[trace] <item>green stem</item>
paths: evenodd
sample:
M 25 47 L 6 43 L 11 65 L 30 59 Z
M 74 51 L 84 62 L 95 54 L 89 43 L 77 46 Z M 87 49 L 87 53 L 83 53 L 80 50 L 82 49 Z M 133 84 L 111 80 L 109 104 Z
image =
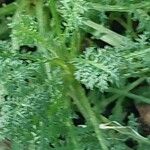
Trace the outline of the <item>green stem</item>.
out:
M 84 93 L 85 93 L 82 87 L 75 81 L 73 85 L 70 89 L 71 92 L 73 93 L 74 97 L 73 97 L 75 102 L 87 120 L 88 121 L 90 122 L 93 127 L 96 134 L 96 136 L 102 149 L 103 150 L 108 150 L 107 145 L 105 140 L 104 142 L 103 135 L 99 129 L 99 122 L 98 122 L 96 117 L 95 116 L 94 112 L 92 110 L 89 102 Z
M 150 3 L 149 2 L 146 2 L 142 3 L 131 4 L 127 7 L 128 6 L 114 5 L 103 5 L 96 3 L 90 3 L 91 7 L 91 9 L 94 9 L 98 11 L 107 11 L 107 12 L 109 11 L 114 12 L 112 11 L 117 12 L 133 12 L 137 9 L 141 9 L 146 8 L 148 10 L 150 6 Z
M 137 35 L 135 33 L 133 29 L 132 18 L 132 14 L 130 13 L 128 13 L 127 18 L 127 29 L 128 35 L 132 36 L 133 38 L 137 38 Z
M 123 90 L 127 92 L 127 93 L 133 89 L 145 80 L 145 78 L 140 78 L 138 79 L 134 82 L 128 85 L 127 86 L 127 87 Z M 117 93 L 114 94 L 110 97 L 105 99 L 105 101 L 109 102 L 109 103 L 119 98 L 120 97 L 124 96 L 122 95 L 121 95 Z M 127 95 L 123 95 L 125 96 Z
M 43 5 L 43 0 L 37 0 L 36 5 L 36 13 L 39 27 L 39 33 L 40 31 L 41 35 L 43 35 L 47 32 L 45 30 L 45 26 L 44 22 L 45 22 L 44 18 Z
M 46 34 L 46 30 L 44 29 L 46 29 L 45 25 L 44 21 L 45 23 L 44 17 L 43 4 L 43 0 L 37 0 L 36 5 L 36 12 L 39 28 L 39 34 L 40 32 L 41 36 L 44 36 Z M 50 65 L 47 61 L 45 64 L 45 68 L 47 76 L 50 81 L 51 77 L 50 71 L 51 73 Z M 41 46 L 38 46 L 39 51 L 41 51 L 43 53 L 44 57 L 48 58 L 48 54 L 49 55 L 46 49 Z
M 64 58 L 68 58 L 66 57 L 70 54 L 68 53 L 67 53 L 66 48 L 67 50 L 65 43 L 64 35 L 63 34 L 61 28 L 61 24 L 60 19 L 61 19 L 58 14 L 56 4 L 57 3 L 53 0 L 49 2 L 50 9 L 52 16 L 54 20 L 54 24 L 55 22 L 53 29 L 52 27 L 53 32 L 56 32 L 56 34 L 60 43 L 58 46 L 57 54 L 61 57 Z M 66 53 L 64 53 L 64 49 L 66 52 Z
M 101 25 L 94 22 L 90 20 L 85 21 L 83 22 L 85 26 L 87 26 L 89 29 L 88 33 L 89 32 L 93 35 L 98 39 L 100 39 L 106 42 L 107 43 L 111 44 L 110 45 L 118 47 L 125 44 L 125 40 L 126 41 L 130 40 L 126 37 L 119 34 L 108 29 Z
M 71 139 L 71 144 L 73 144 L 73 146 L 72 146 L 74 150 L 79 150 L 80 148 L 79 144 L 78 144 L 74 130 L 73 126 L 71 121 L 69 122 L 66 123 L 66 124 L 69 130 L 69 134 Z
M 64 98 L 64 102 L 65 106 L 63 106 L 67 108 L 67 110 L 66 110 L 68 115 L 68 119 L 66 121 L 66 123 L 65 123 L 68 128 L 69 132 L 68 133 L 68 143 L 71 147 L 71 149 L 75 150 L 79 150 L 80 148 L 80 144 L 79 144 L 77 139 L 77 135 L 75 131 L 75 127 L 72 121 L 72 117 L 70 117 L 72 113 L 71 97 L 69 95 L 65 95 Z M 65 88 L 64 93 L 67 93 L 68 90 L 66 89 Z
M 134 94 L 126 91 L 113 88 L 109 88 L 107 91 L 107 92 L 116 93 L 120 95 L 120 96 L 123 95 L 138 101 L 144 102 L 150 104 L 150 99 L 145 97 Z
M 71 41 L 70 45 L 71 49 L 70 56 L 71 54 L 71 58 L 75 58 L 79 53 L 80 47 L 80 41 L 81 39 L 79 29 L 78 29 L 75 31 L 74 32 L 72 36 L 70 41 Z
M 60 19 L 56 10 L 56 2 L 53 0 L 51 0 L 49 4 L 51 13 L 52 13 L 52 16 L 55 22 L 55 29 L 57 30 L 55 30 L 57 34 L 58 37 L 60 37 L 62 33 L 62 32 L 60 28 L 61 26 Z

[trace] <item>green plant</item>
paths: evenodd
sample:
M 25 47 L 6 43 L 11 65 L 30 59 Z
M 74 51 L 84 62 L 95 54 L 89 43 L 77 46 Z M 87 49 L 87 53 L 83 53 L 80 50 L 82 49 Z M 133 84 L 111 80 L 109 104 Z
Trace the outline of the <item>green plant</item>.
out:
M 21 0 L 2 7 L 0 10 L 1 20 L 6 22 L 0 24 L 5 30 L 0 35 L 1 40 L 0 45 L 0 111 L 0 140 L 10 139 L 11 150 L 46 150 L 50 149 L 63 150 L 93 150 L 115 150 L 125 150 L 129 149 L 146 150 L 150 144 L 149 137 L 144 137 L 138 133 L 138 126 L 133 115 L 126 124 L 123 119 L 127 116 L 123 106 L 131 100 L 137 103 L 145 103 L 150 104 L 150 98 L 136 93 L 136 88 L 144 83 L 148 88 L 150 76 L 150 58 L 149 60 L 150 52 L 149 38 L 150 34 L 149 27 L 149 12 L 150 2 L 145 0 L 136 2 L 132 1 L 115 0 L 109 1 L 105 0 L 99 3 L 96 0 L 92 2 L 87 0 L 63 0 L 59 1 L 49 0 Z M 111 22 L 116 21 L 123 26 L 123 33 L 117 33 L 111 29 Z M 115 105 L 112 109 L 112 115 L 103 114 L 108 105 L 115 101 Z M 129 140 L 137 142 L 132 148 L 125 142 Z M 82 115 L 83 117 L 82 123 L 74 123 Z M 89 41 L 88 46 L 82 47 L 87 37 Z M 96 44 L 96 41 L 105 42 L 105 46 Z M 137 20 L 139 23 L 135 30 L 133 25 Z

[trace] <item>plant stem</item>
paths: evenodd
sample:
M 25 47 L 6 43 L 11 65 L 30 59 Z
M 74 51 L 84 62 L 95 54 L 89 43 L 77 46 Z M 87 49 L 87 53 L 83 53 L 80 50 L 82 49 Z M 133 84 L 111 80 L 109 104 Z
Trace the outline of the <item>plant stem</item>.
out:
M 94 22 L 90 20 L 86 20 L 88 21 L 84 21 L 84 23 L 87 27 L 91 28 L 92 31 L 89 32 L 94 35 L 97 39 L 100 39 L 108 43 L 113 46 L 116 46 L 117 47 L 125 44 L 125 40 L 126 41 L 130 40 L 128 38 L 116 33 L 117 32 L 114 32 L 108 29 L 101 25 Z
M 73 97 L 76 104 L 80 110 L 83 114 L 86 119 L 90 122 L 93 127 L 96 134 L 96 136 L 102 149 L 103 150 L 108 150 L 107 145 L 105 140 L 104 142 L 103 136 L 100 130 L 99 129 L 99 124 L 96 117 L 95 116 L 94 112 L 92 110 L 87 98 L 86 97 L 84 93 L 84 91 L 82 87 L 81 88 L 80 84 L 75 81 L 73 85 L 74 86 L 71 86 L 70 90 L 73 94 L 74 95 Z
M 41 36 L 44 36 L 46 32 L 45 30 L 45 26 L 44 21 L 45 23 L 44 19 L 43 4 L 43 0 L 37 0 L 36 5 L 36 13 L 39 26 L 39 34 L 40 32 Z M 48 79 L 51 80 L 51 76 L 50 72 L 51 72 L 50 66 L 48 62 L 45 63 L 45 68 Z M 43 53 L 44 57 L 48 58 L 48 53 L 46 49 L 41 46 L 38 47 L 39 51 L 41 51 Z
M 126 91 L 113 88 L 109 88 L 107 91 L 107 92 L 116 93 L 120 95 L 122 95 L 126 96 L 135 100 L 137 100 L 150 104 L 150 99 L 145 97 L 134 94 Z
M 61 26 L 60 19 L 56 10 L 56 2 L 53 0 L 51 0 L 49 3 L 51 14 L 52 12 L 52 16 L 55 22 L 55 30 L 57 34 L 58 37 L 60 37 L 62 33 L 60 26 Z
M 53 0 L 49 2 L 49 5 L 53 20 L 54 20 L 54 25 L 52 29 L 54 33 L 55 32 L 58 38 L 58 40 L 60 43 L 60 45 L 58 45 L 58 49 L 57 52 L 60 57 L 66 58 L 66 54 L 64 52 L 65 49 L 66 53 L 67 53 L 66 49 L 64 36 L 62 31 L 61 29 L 61 25 L 60 18 L 57 11 L 56 2 Z

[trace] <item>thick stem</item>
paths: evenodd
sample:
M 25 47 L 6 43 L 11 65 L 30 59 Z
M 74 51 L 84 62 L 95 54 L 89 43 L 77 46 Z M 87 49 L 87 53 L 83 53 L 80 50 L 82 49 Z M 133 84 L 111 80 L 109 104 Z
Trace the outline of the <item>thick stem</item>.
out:
M 61 26 L 60 19 L 56 10 L 56 2 L 53 0 L 51 0 L 49 5 L 50 7 L 50 11 L 51 9 L 52 16 L 55 22 L 55 29 L 57 30 L 55 30 L 57 34 L 58 37 L 60 37 L 62 33 L 60 26 Z
M 58 39 L 60 43 L 58 46 L 57 54 L 61 57 L 65 59 L 66 58 L 67 58 L 69 54 L 66 50 L 67 49 L 65 43 L 65 39 L 63 33 L 61 29 L 61 19 L 58 13 L 56 4 L 57 2 L 53 0 L 51 0 L 49 3 L 50 10 L 52 15 L 52 17 L 54 21 L 54 25 L 52 29 L 55 34 L 56 34 Z M 66 51 L 64 54 L 64 50 Z
M 39 34 L 40 32 L 41 36 L 44 36 L 46 32 L 45 30 L 46 28 L 44 22 L 45 22 L 44 17 L 43 4 L 43 0 L 37 0 L 36 5 L 36 14 L 38 22 L 39 28 Z M 50 73 L 51 71 L 50 66 L 48 62 L 45 63 L 45 68 L 47 76 L 49 80 L 51 79 L 51 75 Z M 48 53 L 46 49 L 39 45 L 38 47 L 39 51 L 41 51 L 44 56 L 45 57 L 47 58 L 48 57 Z
M 93 127 L 96 134 L 96 136 L 102 149 L 103 150 L 108 150 L 107 145 L 105 140 L 104 142 L 103 135 L 100 130 L 98 126 L 99 126 L 99 124 L 96 117 L 95 116 L 94 112 L 92 110 L 87 98 L 86 97 L 84 93 L 85 93 L 82 87 L 75 81 L 73 86 L 70 87 L 70 90 L 73 95 L 74 95 L 73 98 L 76 104 L 86 119 L 86 120 L 90 122 Z

